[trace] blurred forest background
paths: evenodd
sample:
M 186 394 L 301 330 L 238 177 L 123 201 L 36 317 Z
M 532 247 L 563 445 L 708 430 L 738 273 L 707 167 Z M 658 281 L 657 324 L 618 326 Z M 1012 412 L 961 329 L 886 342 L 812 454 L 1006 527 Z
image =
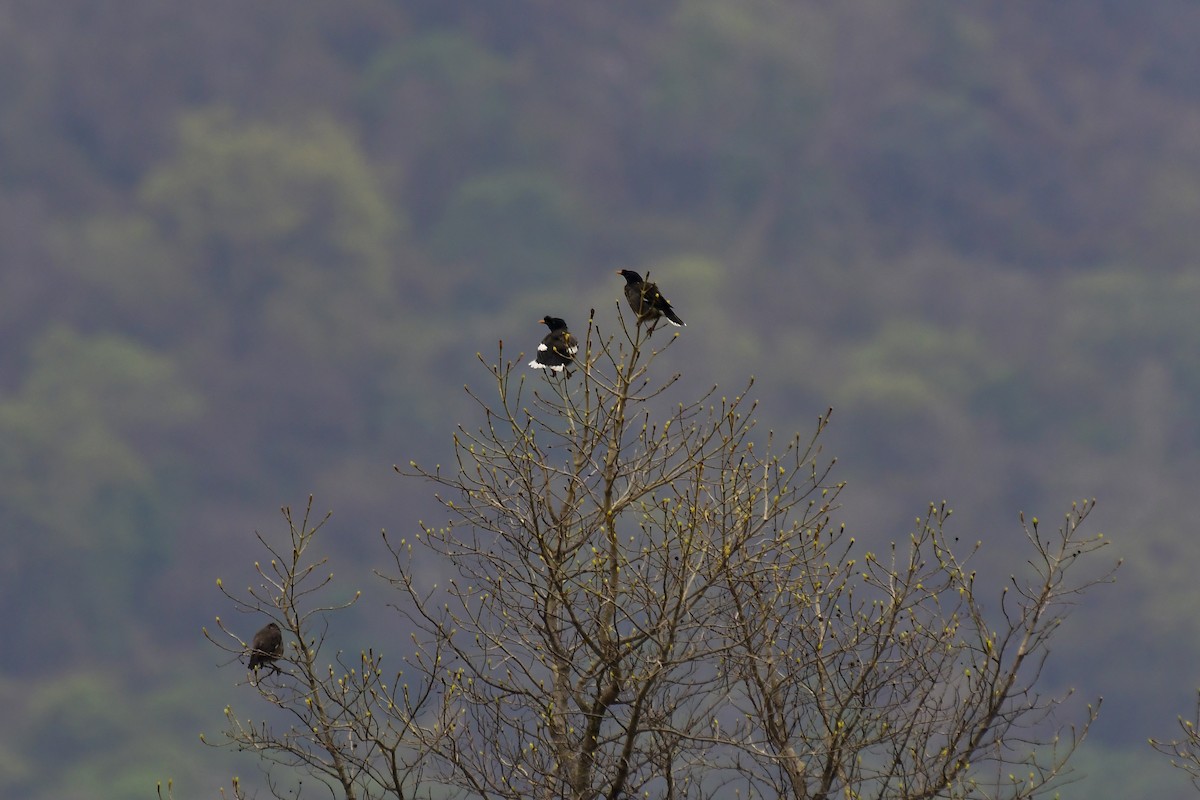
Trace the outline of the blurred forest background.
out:
M 379 529 L 403 534 L 434 512 L 429 487 L 396 477 L 391 464 L 445 459 L 453 425 L 475 421 L 462 386 L 487 387 L 478 359 L 533 349 L 549 312 L 584 330 L 589 307 L 612 330 L 624 266 L 653 274 L 689 325 L 661 363 L 683 372 L 682 399 L 717 383 L 732 394 L 753 374 L 762 430 L 809 431 L 828 405 L 835 409 L 825 448 L 848 483 L 841 515 L 856 535 L 874 542 L 903 537 L 930 501 L 950 500 L 964 546 L 979 539 L 993 597 L 1024 553 L 1018 511 L 1056 521 L 1075 499 L 1098 497 L 1089 530 L 1106 534 L 1125 563 L 1116 585 L 1089 593 L 1064 628 L 1044 688 L 1105 697 L 1101 720 L 1074 764 L 1084 776 L 1064 797 L 1195 797 L 1185 779 L 1145 745 L 1147 736 L 1170 737 L 1200 683 L 1200 547 L 1193 508 L 1200 449 L 1200 3 L 1061 0 L 1052 4 L 753 0 L 680 0 L 641 3 L 463 0 L 12 2 L 0 4 L 0 706 L 0 796 L 55 799 L 152 797 L 156 780 L 174 777 L 177 798 L 211 797 L 234 774 L 258 782 L 255 757 L 203 747 L 197 734 L 219 741 L 225 703 L 254 715 L 253 692 L 199 633 L 218 614 L 249 636 L 262 620 L 234 616 L 214 588 L 249 584 L 258 531 L 279 541 L 281 505 L 335 510 L 325 540 L 340 593 L 365 597 L 332 637 L 353 653 L 370 644 L 398 660 L 408 641 L 371 569 L 385 564 Z

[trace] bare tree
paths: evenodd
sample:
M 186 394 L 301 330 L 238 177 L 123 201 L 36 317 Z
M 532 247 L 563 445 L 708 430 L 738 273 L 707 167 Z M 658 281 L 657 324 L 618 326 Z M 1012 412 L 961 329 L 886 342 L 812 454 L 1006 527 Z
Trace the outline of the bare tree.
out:
M 1036 689 L 1050 641 L 1069 606 L 1088 586 L 1111 577 L 1111 571 L 1075 582 L 1066 573 L 1076 560 L 1106 544 L 1101 537 L 1081 538 L 1077 530 L 1093 505 L 1075 506 L 1055 535 L 1043 536 L 1036 518 L 1023 527 L 1032 554 L 1028 575 L 1013 576 L 998 600 L 998 614 L 989 620 L 976 588 L 976 573 L 954 554 L 943 528 L 951 512 L 944 506 L 932 506 L 904 546 L 892 544 L 885 556 L 869 551 L 853 558 L 854 542 L 837 533 L 825 542 L 817 531 L 765 544 L 729 576 L 733 615 L 725 623 L 735 644 L 727 671 L 729 696 L 738 713 L 734 741 L 751 756 L 736 768 L 745 779 L 746 796 L 803 798 L 854 797 L 924 798 L 947 797 L 1030 797 L 1061 779 L 1068 759 L 1097 715 L 1100 703 L 1087 706 L 1080 726 L 1064 728 L 1055 713 L 1065 697 L 1043 697 Z
M 285 546 L 274 545 L 259 533 L 258 540 L 271 556 L 268 565 L 254 564 L 260 584 L 248 587 L 244 597 L 233 593 L 218 579 L 217 586 L 237 611 L 253 615 L 249 628 L 270 619 L 282 629 L 286 644 L 283 655 L 274 664 L 281 669 L 268 675 L 249 674 L 245 682 L 256 688 L 259 696 L 280 712 L 277 723 L 239 719 L 230 705 L 225 710 L 227 725 L 223 741 L 214 744 L 255 752 L 268 763 L 268 784 L 272 794 L 280 798 L 287 793 L 274 780 L 281 771 L 288 779 L 312 775 L 335 795 L 350 800 L 373 797 L 408 798 L 419 783 L 423 757 L 411 728 L 440 700 L 429 685 L 417 687 L 406 682 L 403 671 L 385 675 L 382 656 L 368 649 L 349 662 L 340 650 L 330 658 L 323 653 L 330 615 L 348 608 L 359 600 L 359 592 L 348 601 L 328 603 L 322 597 L 331 587 L 334 575 L 323 571 L 327 559 L 310 553 L 317 535 L 329 517 L 313 521 L 311 496 L 302 518 L 296 520 L 288 507 L 282 510 L 289 531 Z M 205 637 L 237 660 L 251 655 L 251 644 L 219 617 L 215 618 L 220 637 L 204 630 Z M 239 800 L 247 795 L 236 779 L 231 794 Z
M 651 367 L 673 343 L 634 324 L 606 337 L 590 319 L 574 378 L 529 375 L 519 358 L 487 365 L 496 399 L 474 393 L 482 423 L 457 428 L 451 468 L 410 466 L 399 471 L 434 482 L 450 520 L 386 542 L 395 562 L 388 579 L 401 593 L 397 607 L 416 634 L 404 674 L 385 684 L 380 662 L 368 653 L 356 668 L 317 669 L 317 645 L 289 587 L 316 574 L 296 559 L 276 558 L 262 591 L 242 607 L 271 610 L 295 642 L 284 677 L 262 679 L 258 691 L 298 719 L 288 732 L 231 721 L 230 738 L 284 764 L 314 771 L 349 797 L 413 795 L 503 798 L 740 797 L 833 798 L 1028 797 L 1062 779 L 1067 760 L 1099 710 L 1087 705 L 1075 727 L 1058 717 L 1062 697 L 1042 697 L 1036 690 L 1051 638 L 1072 602 L 1112 570 L 1075 577 L 1075 564 L 1105 544 L 1078 532 L 1092 505 L 1075 506 L 1055 535 L 1043 536 L 1035 519 L 1025 526 L 1031 569 L 1012 578 L 989 618 L 966 559 L 955 556 L 943 528 L 950 510 L 934 506 L 910 537 L 883 555 L 865 549 L 831 520 L 841 490 L 818 443 L 830 414 L 819 417 L 811 437 L 755 438 L 754 405 L 745 393 L 680 402 L 671 397 L 678 375 L 655 381 Z M 293 527 L 293 553 L 302 554 L 309 541 Z M 404 680 L 419 688 L 415 696 L 398 695 Z
M 1151 738 L 1148 743 L 1156 750 L 1169 758 L 1172 765 L 1187 774 L 1194 787 L 1200 790 L 1200 692 L 1198 692 L 1196 707 L 1191 718 L 1179 717 L 1178 722 L 1181 733 L 1180 738 L 1166 741 Z
M 585 362 L 575 385 L 556 379 L 529 383 L 512 363 L 489 367 L 500 400 L 494 405 L 477 396 L 485 425 L 474 431 L 461 427 L 455 438 L 457 464 L 452 471 L 410 469 L 450 491 L 441 498 L 454 517 L 449 527 L 424 527 L 419 543 L 455 567 L 457 575 L 446 588 L 448 603 L 421 586 L 409 556 L 409 541 L 393 546 L 399 574 L 392 579 L 408 594 L 412 620 L 430 641 L 446 642 L 454 657 L 447 682 L 461 716 L 445 741 L 446 780 L 478 796 L 572 798 L 694 795 L 706 785 L 699 767 L 720 735 L 711 724 L 723 707 L 721 660 L 731 647 L 718 622 L 729 603 L 728 575 L 752 543 L 783 528 L 823 529 L 839 487 L 826 483 L 828 467 L 819 465 L 815 440 L 793 439 L 773 455 L 769 436 L 758 456 L 750 439 L 753 407 L 744 394 L 716 400 L 715 389 L 697 401 L 670 405 L 663 396 L 676 377 L 654 384 L 647 367 L 658 353 L 647 348 L 640 326 L 604 341 L 589 323 Z

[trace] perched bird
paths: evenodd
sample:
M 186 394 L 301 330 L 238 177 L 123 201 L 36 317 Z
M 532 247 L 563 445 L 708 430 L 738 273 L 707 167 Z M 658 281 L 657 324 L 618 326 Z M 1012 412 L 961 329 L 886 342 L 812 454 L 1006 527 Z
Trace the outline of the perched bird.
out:
M 671 304 L 660 292 L 655 283 L 646 281 L 636 272 L 624 269 L 617 272 L 626 279 L 624 291 L 628 303 L 637 316 L 639 324 L 646 321 L 655 322 L 665 316 L 668 322 L 676 326 L 684 326 L 685 324 L 672 308 Z
M 280 628 L 275 622 L 270 622 L 256 633 L 253 639 L 250 650 L 249 668 L 256 672 L 262 665 L 272 668 L 276 673 L 281 671 L 275 663 L 277 659 L 283 656 L 284 651 L 283 640 Z
M 575 337 L 568 331 L 566 323 L 561 318 L 546 316 L 540 322 L 546 325 L 550 330 L 539 345 L 535 358 L 528 363 L 530 368 L 545 369 L 555 373 L 561 372 L 571 364 L 578 349 L 578 343 Z

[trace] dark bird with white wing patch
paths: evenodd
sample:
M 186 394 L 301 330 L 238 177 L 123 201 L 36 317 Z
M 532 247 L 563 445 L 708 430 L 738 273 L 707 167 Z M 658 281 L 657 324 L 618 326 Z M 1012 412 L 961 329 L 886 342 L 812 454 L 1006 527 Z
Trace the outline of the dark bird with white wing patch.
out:
M 569 331 L 564 320 L 556 317 L 546 316 L 540 322 L 546 325 L 550 330 L 539 345 L 535 357 L 527 366 L 537 369 L 543 369 L 556 374 L 563 372 L 573 361 L 578 351 L 578 341 Z

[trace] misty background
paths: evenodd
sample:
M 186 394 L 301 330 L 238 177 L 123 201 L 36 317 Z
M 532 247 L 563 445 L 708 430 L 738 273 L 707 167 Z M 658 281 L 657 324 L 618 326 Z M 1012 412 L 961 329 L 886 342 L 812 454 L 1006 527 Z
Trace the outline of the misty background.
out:
M 260 785 L 256 757 L 203 746 L 219 739 L 226 703 L 254 718 L 254 689 L 200 633 L 217 615 L 248 638 L 263 621 L 236 615 L 215 586 L 246 587 L 263 552 L 254 531 L 275 542 L 286 535 L 280 506 L 334 511 L 320 544 L 335 574 L 334 597 L 364 596 L 330 635 L 337 646 L 403 655 L 408 638 L 374 569 L 388 568 L 380 530 L 399 535 L 440 520 L 429 486 L 396 475 L 392 464 L 444 462 L 455 425 L 478 422 L 463 385 L 487 392 L 486 362 L 534 350 L 545 314 L 614 329 L 624 267 L 651 273 L 689 325 L 657 367 L 681 371 L 678 398 L 738 393 L 753 375 L 761 432 L 810 432 L 827 407 L 835 409 L 823 450 L 847 485 L 837 517 L 866 542 L 902 540 L 931 502 L 949 501 L 964 548 L 977 541 L 985 605 L 1024 558 L 1020 511 L 1054 525 L 1076 500 L 1098 498 L 1086 530 L 1112 540 L 1104 558 L 1125 560 L 1116 583 L 1086 593 L 1060 633 L 1042 688 L 1105 701 L 1064 798 L 1195 797 L 1197 792 L 1145 740 L 1171 737 L 1200 687 L 1196 517 L 1200 388 L 1200 4 L 1059 0 L 1056 4 L 679 0 L 630 4 L 471 0 L 15 2 L 0 5 L 0 682 L 0 796 L 55 800 L 153 797 L 155 782 L 173 778 L 176 798 L 214 797 L 233 775 Z

